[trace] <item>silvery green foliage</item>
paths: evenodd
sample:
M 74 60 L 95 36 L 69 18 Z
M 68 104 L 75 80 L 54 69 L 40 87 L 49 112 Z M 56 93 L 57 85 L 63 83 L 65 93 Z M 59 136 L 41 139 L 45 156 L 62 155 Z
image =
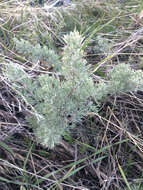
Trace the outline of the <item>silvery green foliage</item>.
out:
M 83 50 L 81 50 L 82 44 L 83 39 L 78 32 L 75 31 L 64 37 L 64 42 L 65 40 L 66 45 L 64 48 L 63 54 L 62 65 L 61 73 L 65 76 L 66 82 L 70 88 L 72 85 L 73 96 L 75 92 L 77 95 L 77 97 L 81 98 L 83 102 L 89 97 L 93 96 L 94 92 L 94 85 L 89 68 L 85 59 L 83 58 L 84 54 Z
M 28 120 L 33 127 L 34 127 L 37 138 L 43 145 L 53 148 L 55 144 L 59 143 L 62 135 L 64 134 L 64 131 L 69 129 L 69 127 L 74 127 L 76 122 L 80 122 L 81 118 L 89 111 L 97 111 L 91 99 L 94 93 L 94 84 L 90 75 L 89 68 L 86 64 L 86 61 L 82 58 L 84 54 L 80 48 L 82 44 L 83 39 L 78 32 L 73 32 L 66 36 L 64 39 L 66 43 L 64 50 L 61 69 L 59 69 L 60 73 L 64 76 L 62 81 L 57 75 L 48 76 L 48 74 L 44 74 L 39 76 L 35 79 L 31 77 L 24 71 L 22 67 L 16 64 L 11 65 L 7 66 L 6 73 L 5 73 L 8 78 L 12 83 L 12 84 L 26 99 L 34 108 L 38 113 L 41 116 L 40 119 L 34 115 L 28 118 Z M 73 126 L 69 126 L 69 122 Z M 20 77 L 15 77 L 18 75 Z
M 93 49 L 95 52 L 100 53 L 102 52 L 103 53 L 107 54 L 112 52 L 112 44 L 109 40 L 109 39 L 106 38 L 101 35 L 97 35 L 96 40 L 97 43 Z
M 81 118 L 85 116 L 87 113 L 92 111 L 97 112 L 97 109 L 92 100 L 96 100 L 97 104 L 101 102 L 111 94 L 114 94 L 122 92 L 135 91 L 139 89 L 143 89 L 143 71 L 135 71 L 125 64 L 120 64 L 114 67 L 109 73 L 107 82 L 99 82 L 98 84 L 94 84 L 91 75 L 89 67 L 85 59 L 83 58 L 84 54 L 83 50 L 81 50 L 82 44 L 83 39 L 78 32 L 74 31 L 64 37 L 64 40 L 66 44 L 63 51 L 62 65 L 60 62 L 59 72 L 64 77 L 58 77 L 58 73 L 50 76 L 46 74 L 39 75 L 37 78 L 33 78 L 28 74 L 24 70 L 22 66 L 15 64 L 10 64 L 6 67 L 5 74 L 15 89 L 20 92 L 36 111 L 40 117 L 34 114 L 30 117 L 26 118 L 34 129 L 36 136 L 40 143 L 50 148 L 53 148 L 55 144 L 59 143 L 62 135 L 64 135 L 65 130 L 67 130 L 71 127 L 74 127 L 77 122 L 80 122 Z M 73 126 L 69 126 L 69 122 Z M 29 48 L 31 46 L 28 44 Z M 59 59 L 57 62 L 59 63 Z M 46 55 L 46 48 L 45 53 Z
M 109 96 L 109 91 L 107 83 L 106 83 L 102 81 L 97 84 L 95 84 L 95 90 L 94 99 L 96 100 L 96 104 L 97 102 L 98 104 L 103 101 L 103 98 L 107 98 L 108 94 Z
M 35 63 L 35 62 L 39 61 L 43 61 L 48 62 L 46 63 L 50 66 L 51 65 L 55 66 L 53 67 L 56 71 L 57 70 L 61 67 L 61 63 L 59 59 L 59 57 L 54 50 L 50 49 L 49 50 L 47 46 L 43 46 L 43 47 L 39 44 L 32 45 L 29 41 L 23 39 L 19 40 L 16 38 L 14 38 L 15 47 L 18 53 L 22 54 L 23 55 L 31 61 Z
M 40 75 L 36 80 L 32 78 L 24 71 L 22 67 L 16 64 L 12 64 L 7 66 L 6 75 L 11 82 L 12 86 L 21 94 L 22 94 L 27 101 L 37 112 L 37 113 L 41 116 L 37 118 L 37 115 L 34 114 L 27 118 L 28 122 L 31 124 L 40 143 L 51 148 L 54 147 L 55 143 L 57 143 L 60 141 L 61 135 L 63 135 L 65 129 L 67 125 L 66 117 L 65 114 L 67 113 L 63 113 L 62 107 L 66 106 L 67 100 L 61 90 L 61 83 L 59 79 L 54 77 L 55 76 L 50 76 L 47 74 L 44 75 Z M 14 76 L 19 76 L 19 80 L 17 77 Z
M 112 93 L 127 92 L 132 91 L 136 91 L 140 89 L 143 89 L 143 72 L 140 70 L 134 71 L 136 70 L 132 69 L 131 68 L 129 65 L 125 64 L 120 64 L 116 66 L 109 72 L 109 78 L 110 82 L 108 87 L 109 89 L 109 94 L 110 92 Z
M 132 91 L 143 90 L 143 73 L 141 70 L 137 70 L 131 69 L 131 67 L 127 64 L 120 64 L 118 65 L 113 67 L 113 69 L 111 69 L 108 75 L 108 82 L 99 82 L 96 86 L 96 94 L 98 94 L 96 99 L 100 101 L 104 98 L 105 98 L 109 95 L 118 94 L 122 92 L 127 92 Z

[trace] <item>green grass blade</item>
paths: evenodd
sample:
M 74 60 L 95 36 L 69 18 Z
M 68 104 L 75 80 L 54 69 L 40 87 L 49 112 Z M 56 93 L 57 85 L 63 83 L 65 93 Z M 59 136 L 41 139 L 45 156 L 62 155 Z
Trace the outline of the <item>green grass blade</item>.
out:
M 118 162 L 118 166 L 121 174 L 128 188 L 128 190 L 132 190 L 128 182 L 124 172 L 119 163 Z
M 7 151 L 14 157 L 14 153 L 10 147 L 6 144 L 4 142 L 0 141 L 0 146 L 2 147 Z
M 0 180 L 4 182 L 13 184 L 20 185 L 25 186 L 23 185 L 27 186 L 28 185 L 36 189 L 43 190 L 43 189 L 35 185 L 33 185 L 28 183 L 18 182 L 20 181 L 9 180 L 5 178 L 0 176 Z
M 86 47 L 89 43 L 94 35 L 102 29 L 107 26 L 111 23 L 118 17 L 120 16 L 118 15 L 119 16 L 115 17 L 107 22 L 107 23 L 102 25 L 102 26 L 95 28 L 91 34 L 89 36 L 83 43 L 81 49 L 85 49 Z
M 33 146 L 33 143 L 30 147 L 25 160 L 24 163 L 23 170 L 26 170 L 26 165 L 28 161 L 28 159 L 32 150 Z
M 96 151 L 96 152 L 89 156 L 79 160 L 75 162 L 73 162 L 58 170 L 50 173 L 44 176 L 44 178 L 48 178 L 47 179 L 54 174 L 55 174 L 63 170 L 64 169 L 66 169 L 74 166 L 75 164 L 75 166 L 82 163 L 83 162 L 87 160 L 93 156 L 100 153 L 104 152 L 104 151 L 112 146 L 113 145 L 108 145 L 110 146 L 106 146 Z M 42 181 L 43 183 L 43 179 L 39 179 L 38 181 L 39 185 Z M 98 162 L 98 160 L 100 158 L 96 159 Z M 96 162 L 95 160 L 93 161 Z M 37 185 L 37 182 L 36 183 Z
M 63 177 L 63 181 L 64 180 L 70 177 L 75 174 L 75 173 L 79 171 L 88 165 L 86 164 L 82 166 L 77 168 L 71 172 L 67 172 L 69 173 L 67 174 Z M 89 165 L 97 162 L 101 160 L 107 156 L 103 156 L 101 157 L 96 159 L 90 162 Z

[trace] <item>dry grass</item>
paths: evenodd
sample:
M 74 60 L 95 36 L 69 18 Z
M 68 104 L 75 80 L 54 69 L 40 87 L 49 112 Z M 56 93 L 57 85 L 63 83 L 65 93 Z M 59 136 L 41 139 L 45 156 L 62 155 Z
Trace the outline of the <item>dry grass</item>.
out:
M 71 130 L 71 133 L 64 136 L 62 142 L 52 150 L 43 147 L 37 143 L 32 130 L 24 120 L 28 113 L 27 105 L 16 97 L 15 92 L 3 77 L 1 71 L 0 82 L 0 129 L 0 189 L 11 190 L 15 189 L 40 190 L 66 190 L 73 189 L 88 190 L 125 190 L 128 184 L 131 190 L 143 190 L 143 92 L 123 94 L 116 96 L 109 97 L 101 106 L 99 114 L 91 113 L 79 124 L 75 130 Z M 96 1 L 91 0 L 84 3 L 75 3 L 68 7 L 64 7 L 52 8 L 48 5 L 44 7 L 37 6 L 31 7 L 28 1 L 19 1 L 17 0 L 9 1 L 4 0 L 0 2 L 0 57 L 1 65 L 10 61 L 22 64 L 29 70 L 31 66 L 30 61 L 15 51 L 12 37 L 23 38 L 35 43 L 45 44 L 49 47 L 55 48 L 59 55 L 62 51 L 63 42 L 62 36 L 75 28 L 84 35 L 87 43 L 86 50 L 88 63 L 92 65 L 95 80 L 104 80 L 107 71 L 114 65 L 123 62 L 129 63 L 134 69 L 143 69 L 143 63 L 142 59 L 143 53 L 143 43 L 142 39 L 143 33 L 143 22 L 140 13 L 143 7 L 142 1 L 119 2 L 115 1 Z M 95 47 L 99 45 L 96 38 L 99 35 L 109 40 L 112 52 L 105 52 L 100 46 L 100 52 L 96 51 Z M 127 183 L 123 176 L 123 172 L 126 177 Z M 120 164 L 122 171 L 119 168 Z

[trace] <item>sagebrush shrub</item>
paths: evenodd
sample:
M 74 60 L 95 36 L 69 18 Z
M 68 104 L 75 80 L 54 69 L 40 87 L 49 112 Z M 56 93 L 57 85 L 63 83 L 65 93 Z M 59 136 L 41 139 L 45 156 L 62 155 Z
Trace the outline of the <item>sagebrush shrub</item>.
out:
M 132 68 L 127 64 L 120 64 L 116 66 L 109 72 L 108 78 L 109 77 L 110 82 L 108 86 L 109 90 L 109 93 L 118 93 L 122 91 L 122 92 L 137 91 L 138 89 L 142 89 L 143 81 L 143 72 L 140 70 L 135 71 L 134 69 L 130 69 Z
M 49 65 L 50 66 L 54 65 L 53 66 L 54 70 L 57 71 L 61 65 L 61 63 L 58 55 L 53 49 L 49 49 L 47 46 L 43 46 L 43 48 L 40 44 L 36 44 L 32 45 L 29 41 L 23 39 L 19 40 L 16 38 L 14 38 L 14 41 L 15 47 L 18 53 L 21 54 L 31 61 L 31 62 L 36 63 L 39 61 L 43 61 Z
M 84 53 L 80 48 L 82 44 L 82 38 L 78 32 L 74 32 L 64 38 L 66 44 L 64 48 L 62 63 L 58 60 L 59 68 L 60 75 L 64 75 L 64 79 L 62 80 L 58 77 L 58 73 L 51 76 L 48 74 L 44 74 L 37 77 L 36 79 L 27 74 L 21 66 L 16 64 L 8 65 L 6 71 L 8 77 L 15 89 L 20 92 L 39 114 L 41 116 L 40 119 L 34 115 L 28 118 L 27 119 L 34 128 L 36 136 L 42 144 L 52 148 L 55 144 L 59 142 L 65 130 L 68 130 L 70 122 L 70 127 L 74 126 L 76 122 L 79 122 L 81 118 L 89 111 L 96 111 L 96 107 L 93 103 L 91 99 L 94 93 L 94 84 L 92 79 L 90 76 L 89 67 L 86 62 L 83 58 Z M 22 47 L 23 41 L 26 47 L 26 44 L 34 50 L 34 47 L 31 47 L 30 44 L 22 40 L 17 43 L 17 48 L 21 46 L 24 50 L 24 48 Z M 28 51 L 20 50 L 20 53 L 28 54 Z M 30 52 L 31 56 L 35 56 L 31 50 Z M 55 55 L 57 59 L 57 55 L 55 54 Z M 45 53 L 48 55 L 48 52 Z
M 143 90 L 143 73 L 141 70 L 137 70 L 137 71 L 133 69 L 127 64 L 120 64 L 118 65 L 113 67 L 113 69 L 111 69 L 107 75 L 107 81 L 105 82 L 102 81 L 95 85 L 96 87 L 96 98 L 98 102 L 103 101 L 103 98 L 107 98 L 109 94 L 110 95 L 114 95 L 118 94 L 122 92 L 128 92 L 132 91 Z
M 17 64 L 11 64 L 7 65 L 5 71 L 5 75 L 11 83 L 14 88 L 27 100 L 37 112 L 39 117 L 35 113 L 27 118 L 28 121 L 34 129 L 36 135 L 39 142 L 48 147 L 53 148 L 55 144 L 59 143 L 64 132 L 71 127 L 75 127 L 75 124 L 81 120 L 87 113 L 92 111 L 97 112 L 97 108 L 94 102 L 99 103 L 103 101 L 108 95 L 122 92 L 135 91 L 139 89 L 143 89 L 143 71 L 135 71 L 125 64 L 120 64 L 114 67 L 109 73 L 107 82 L 99 82 L 98 84 L 94 84 L 91 75 L 89 67 L 85 59 L 83 58 L 84 54 L 83 50 L 81 50 L 83 38 L 79 34 L 78 32 L 74 31 L 64 37 L 64 40 L 66 44 L 63 50 L 63 54 L 62 61 L 59 60 L 59 58 L 55 52 L 51 55 L 57 59 L 58 67 L 57 74 L 54 73 L 50 75 L 48 74 L 42 74 L 36 77 L 31 76 L 24 71 L 23 67 Z M 43 49 L 39 45 L 41 54 L 36 53 L 36 58 L 44 54 L 42 52 L 43 50 L 45 55 L 49 55 L 46 59 L 50 59 L 50 54 L 48 54 L 49 49 Z M 31 60 L 35 54 L 31 51 L 35 51 L 33 46 L 28 43 L 24 41 L 25 46 L 28 44 L 28 47 L 32 47 L 30 52 Z M 17 47 L 21 47 L 21 42 L 23 45 L 23 41 L 16 41 Z M 27 50 L 21 50 L 20 49 L 21 53 L 28 54 Z

